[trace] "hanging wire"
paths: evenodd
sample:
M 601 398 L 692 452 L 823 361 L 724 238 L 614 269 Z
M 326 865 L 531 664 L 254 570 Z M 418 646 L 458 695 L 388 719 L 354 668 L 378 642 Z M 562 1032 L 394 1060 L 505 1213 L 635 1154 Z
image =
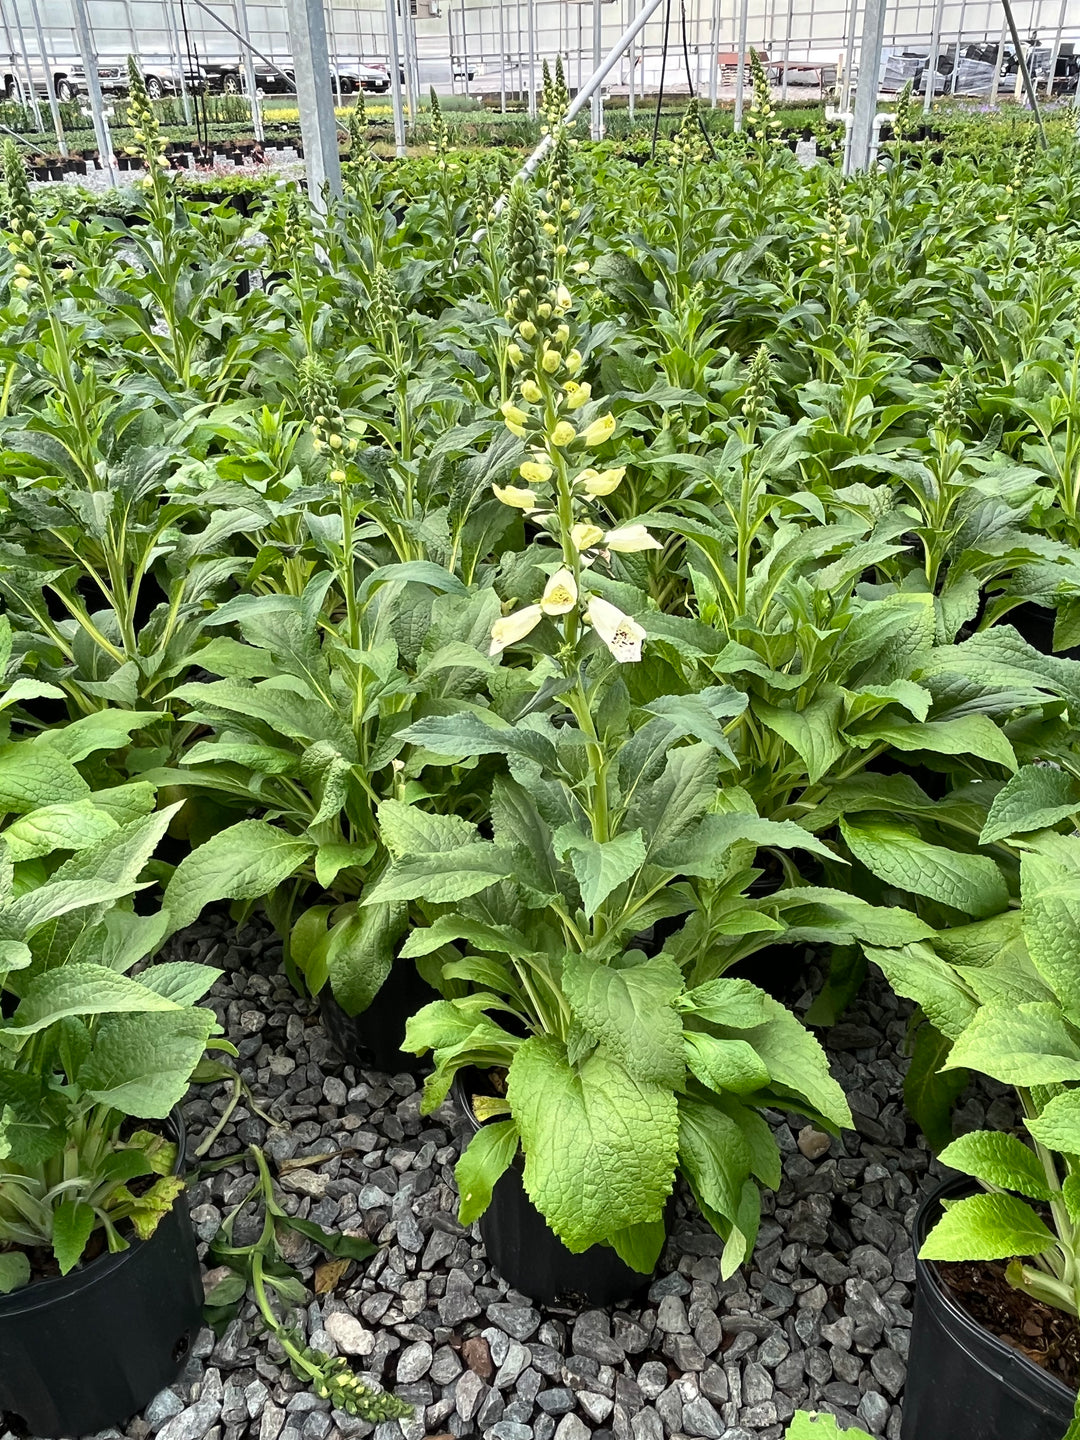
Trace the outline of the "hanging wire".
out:
M 650 157 L 650 161 L 655 161 L 658 139 L 668 51 L 671 12 L 672 0 L 666 0 L 663 43 L 662 50 L 660 79 L 654 121 Z M 643 85 L 644 83 L 644 62 L 643 64 Z M 644 61 L 644 45 L 643 47 L 643 63 Z

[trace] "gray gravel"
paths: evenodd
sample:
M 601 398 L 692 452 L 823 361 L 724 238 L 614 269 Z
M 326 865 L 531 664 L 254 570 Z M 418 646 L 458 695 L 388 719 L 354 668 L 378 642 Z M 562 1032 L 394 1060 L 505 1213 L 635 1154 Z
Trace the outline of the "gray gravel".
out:
M 422 1118 L 416 1078 L 356 1071 L 335 1061 L 311 1006 L 298 1001 L 279 970 L 280 944 L 260 926 L 248 925 L 237 936 L 223 917 L 212 917 L 180 936 L 175 952 L 225 969 L 212 998 L 238 1053 L 242 1076 L 283 1127 L 272 1130 L 241 1103 L 209 1154 L 216 1158 L 258 1142 L 276 1162 L 313 1157 L 283 1178 L 280 1199 L 290 1212 L 373 1239 L 384 1247 L 367 1265 L 352 1265 L 332 1294 L 313 1300 L 301 1317 L 312 1345 L 351 1357 L 355 1367 L 416 1405 L 414 1419 L 376 1427 L 327 1408 L 293 1377 L 247 1307 L 219 1340 L 205 1329 L 178 1383 L 155 1398 L 142 1415 L 98 1440 L 242 1440 L 400 1440 L 432 1435 L 507 1440 L 661 1440 L 671 1437 L 778 1440 L 795 1409 L 809 1405 L 889 1440 L 899 1437 L 914 1274 L 908 1227 L 919 1194 L 930 1184 L 931 1156 L 904 1113 L 900 1091 L 908 1009 L 876 979 L 828 1036 L 835 1071 L 848 1093 L 858 1130 L 832 1141 L 791 1116 L 769 1114 L 785 1160 L 780 1191 L 764 1197 L 764 1219 L 751 1267 L 726 1281 L 719 1279 L 719 1241 L 683 1196 L 658 1276 L 640 1303 L 612 1312 L 540 1311 L 490 1271 L 477 1234 L 456 1222 L 453 1168 L 461 1141 L 452 1104 Z M 203 1247 L 251 1182 L 239 1163 L 192 1185 L 189 1201 Z M 220 1114 L 230 1092 L 222 1085 L 198 1089 L 184 1107 L 193 1147 Z M 321 1253 L 299 1237 L 288 1255 L 309 1282 Z M 961 1114 L 966 1129 L 987 1121 L 986 1096 L 968 1099 Z M 242 1215 L 235 1237 L 247 1241 L 258 1222 Z

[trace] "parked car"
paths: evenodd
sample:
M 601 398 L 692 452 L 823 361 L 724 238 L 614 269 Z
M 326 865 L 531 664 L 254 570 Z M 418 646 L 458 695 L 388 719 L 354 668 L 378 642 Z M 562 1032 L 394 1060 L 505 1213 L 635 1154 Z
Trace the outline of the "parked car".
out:
M 30 65 L 30 79 L 37 94 L 47 96 L 50 91 L 61 101 L 70 101 L 89 92 L 83 60 L 73 57 L 56 57 L 47 65 L 32 55 Z M 148 54 L 137 58 L 151 100 L 181 92 L 181 70 L 175 61 L 162 55 Z M 97 63 L 99 81 L 103 94 L 120 95 L 128 93 L 127 56 L 98 56 Z M 13 98 L 19 91 L 25 79 L 25 67 L 12 56 L 7 56 L 0 77 L 4 98 Z M 205 88 L 206 76 L 202 66 L 184 66 L 184 81 L 189 92 Z

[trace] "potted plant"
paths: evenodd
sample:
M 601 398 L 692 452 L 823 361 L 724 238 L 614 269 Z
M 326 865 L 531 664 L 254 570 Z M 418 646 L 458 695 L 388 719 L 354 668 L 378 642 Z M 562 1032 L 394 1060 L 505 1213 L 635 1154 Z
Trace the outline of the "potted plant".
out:
M 423 1107 L 437 1106 L 463 1071 L 475 1130 L 458 1168 L 463 1223 L 481 1217 L 494 1261 L 513 1284 L 542 1299 L 586 1291 L 595 1302 L 616 1299 L 652 1271 L 664 1242 L 664 1212 L 679 1170 L 725 1242 L 724 1271 L 729 1275 L 752 1250 L 759 1214 L 758 1183 L 778 1180 L 778 1153 L 756 1106 L 781 1102 L 836 1128 L 850 1117 L 820 1048 L 793 1016 L 754 985 L 711 971 L 713 942 L 726 935 L 784 929 L 742 896 L 757 843 L 826 851 L 805 829 L 761 820 L 744 792 L 719 790 L 718 774 L 732 759 L 722 726 L 746 701 L 726 686 L 687 696 L 644 694 L 635 702 L 645 628 L 613 602 L 621 587 L 602 574 L 604 552 L 639 553 L 658 546 L 642 524 L 606 532 L 596 522 L 596 499 L 618 487 L 623 472 L 586 464 L 615 428 L 579 381 L 568 321 L 569 297 L 543 268 L 533 204 L 519 187 L 511 202 L 511 320 L 521 341 L 510 346 L 518 393 L 502 407 L 510 432 L 530 442 L 532 456 L 518 467 L 527 486 L 495 486 L 502 503 L 538 516 L 537 571 L 548 576 L 538 600 L 494 621 L 490 651 L 532 650 L 534 665 L 513 667 L 493 690 L 499 705 L 465 702 L 415 722 L 402 733 L 433 764 L 504 755 L 509 771 L 495 777 L 490 798 L 492 839 L 461 815 L 432 815 L 392 798 L 380 805 L 379 822 L 392 862 L 361 903 L 364 908 L 420 898 L 436 917 L 401 948 L 407 956 L 449 951 L 442 976 L 466 991 L 427 1006 L 409 1022 L 406 1046 L 435 1056 Z M 684 922 L 663 950 L 648 941 L 651 926 L 678 917 Z
M 1060 1440 L 1077 1404 L 1080 1255 L 1078 1247 L 1080 1172 L 1080 989 L 1080 838 L 1044 829 L 1067 813 L 1074 827 L 1080 804 L 1062 793 L 1075 781 L 1031 765 L 1002 806 L 1024 838 L 1010 841 L 1020 853 L 1021 908 L 940 933 L 933 944 L 868 950 L 898 991 L 918 1001 L 940 1035 L 941 1070 L 962 1075 L 974 1071 L 1016 1088 L 1021 1124 L 1017 1133 L 984 1131 L 962 1136 L 941 1150 L 941 1161 L 961 1173 L 926 1200 L 915 1222 L 917 1290 L 903 1429 L 904 1440 L 931 1440 L 963 1432 L 999 1440 Z M 1057 806 L 1046 802 L 1056 785 Z
M 128 902 L 173 812 L 166 810 L 114 826 L 92 844 L 94 805 L 77 800 L 40 808 L 5 828 L 6 874 L 0 908 L 0 989 L 5 1001 L 0 1029 L 0 1340 L 5 1360 L 0 1377 L 0 1407 L 41 1437 L 86 1434 L 123 1421 L 176 1376 L 200 1323 L 202 1291 L 194 1240 L 183 1199 L 183 1127 L 176 1109 L 217 1023 L 213 1012 L 196 1004 L 219 972 L 179 961 L 128 973 L 154 951 L 166 929 L 164 914 L 136 914 Z M 57 856 L 39 840 L 50 821 L 75 853 L 40 878 Z M 49 746 L 26 745 L 25 768 L 40 777 Z

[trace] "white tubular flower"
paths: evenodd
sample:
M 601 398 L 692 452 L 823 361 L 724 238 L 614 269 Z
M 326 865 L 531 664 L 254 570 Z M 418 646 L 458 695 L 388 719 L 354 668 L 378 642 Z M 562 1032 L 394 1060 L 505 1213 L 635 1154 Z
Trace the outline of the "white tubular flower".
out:
M 589 523 L 579 522 L 572 526 L 570 534 L 572 542 L 578 551 L 583 551 L 595 545 L 604 538 L 602 530 L 597 526 Z
M 576 605 L 578 597 L 577 586 L 572 573 L 568 568 L 562 567 L 551 576 L 545 587 L 540 605 L 544 613 L 550 615 L 559 615 L 567 613 Z
M 539 507 L 539 497 L 530 489 L 513 486 L 503 486 L 493 485 L 492 488 L 497 498 L 503 503 L 511 507 L 530 513 Z
M 514 644 L 526 637 L 542 619 L 543 613 L 539 604 L 535 604 L 523 608 L 497 620 L 492 626 L 489 650 L 489 656 L 497 655 L 510 645 Z
M 610 412 L 595 420 L 588 426 L 583 435 L 584 444 L 590 448 L 596 447 L 609 439 L 616 429 L 616 422 L 614 417 Z
M 545 462 L 537 461 L 526 461 L 519 468 L 519 475 L 530 484 L 544 484 L 551 478 L 552 472 L 551 466 Z
M 585 618 L 593 627 L 617 662 L 623 663 L 640 661 L 642 644 L 646 637 L 646 632 L 643 627 L 612 604 L 598 596 L 592 595 L 589 600 Z
M 617 467 L 598 472 L 594 469 L 587 469 L 576 478 L 586 493 L 594 497 L 602 497 L 613 493 L 625 476 L 625 467 Z
M 659 550 L 663 548 L 661 543 L 652 536 L 643 524 L 636 524 L 615 528 L 604 535 L 604 543 L 609 550 L 619 553 L 635 553 L 647 550 Z

